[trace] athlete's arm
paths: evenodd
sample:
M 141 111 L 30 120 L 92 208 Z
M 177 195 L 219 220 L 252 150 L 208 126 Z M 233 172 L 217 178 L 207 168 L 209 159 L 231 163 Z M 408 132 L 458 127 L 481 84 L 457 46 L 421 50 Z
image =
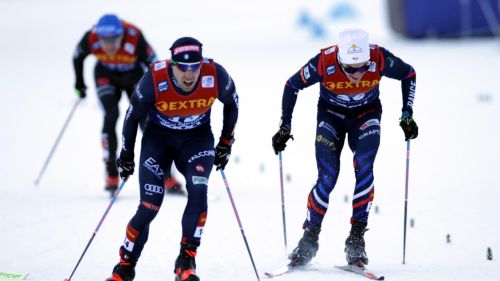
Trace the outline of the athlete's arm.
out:
M 122 148 L 120 156 L 124 159 L 133 159 L 136 138 L 139 122 L 146 117 L 150 109 L 154 106 L 155 96 L 153 80 L 151 71 L 149 69 L 143 76 L 139 82 L 138 86 L 131 98 L 130 106 L 127 110 L 123 126 L 122 135 Z
M 77 45 L 75 50 L 73 54 L 73 63 L 75 74 L 75 88 L 78 89 L 86 88 L 83 75 L 84 67 L 84 61 L 86 57 L 90 54 L 90 48 L 89 43 L 90 31 L 87 31 Z
M 288 79 L 285 85 L 283 93 L 282 102 L 282 124 L 291 128 L 291 121 L 294 108 L 297 98 L 298 92 L 303 89 L 312 85 L 320 81 L 321 79 L 318 69 L 320 54 L 318 54 L 307 62 L 301 69 Z
M 221 137 L 227 140 L 232 139 L 234 131 L 238 117 L 238 96 L 234 82 L 225 69 L 220 65 L 216 64 L 217 77 L 218 89 L 218 99 L 224 104 L 223 113 L 223 126 L 222 130 Z
M 403 99 L 403 104 L 402 111 L 411 114 L 413 113 L 413 102 L 415 97 L 416 83 L 416 73 L 413 67 L 394 55 L 383 47 L 380 47 L 381 49 L 380 55 L 382 56 L 380 61 L 384 63 L 380 63 L 381 71 L 381 75 L 394 79 L 401 80 L 402 95 Z

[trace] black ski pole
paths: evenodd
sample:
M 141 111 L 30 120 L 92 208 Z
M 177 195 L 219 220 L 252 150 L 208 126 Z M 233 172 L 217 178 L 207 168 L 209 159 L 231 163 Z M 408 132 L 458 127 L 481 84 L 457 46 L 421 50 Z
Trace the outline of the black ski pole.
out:
M 408 192 L 409 172 L 410 152 L 410 142 L 408 139 L 407 143 L 406 160 L 406 171 L 405 190 L 405 194 L 404 215 L 404 227 L 403 248 L 403 264 L 405 264 L 406 260 L 405 261 L 406 249 L 406 242 L 407 218 L 408 198 Z
M 242 236 L 248 252 L 255 273 L 258 281 L 259 280 L 260 281 L 260 278 L 254 262 L 253 257 L 246 238 L 241 221 L 239 217 L 238 212 L 231 193 L 225 174 L 223 169 L 220 169 L 221 174 L 228 194 L 230 200 L 232 205 L 233 210 L 235 214 Z
M 284 192 L 283 173 L 282 154 L 281 150 L 278 154 L 279 156 L 279 160 L 280 178 L 281 198 L 282 212 L 282 216 L 283 230 L 284 236 L 285 252 L 286 256 L 288 254 L 287 245 L 287 241 L 286 222 L 285 201 L 284 194 Z
M 115 192 L 106 210 L 100 220 L 90 239 L 87 244 L 77 263 L 74 268 L 69 278 L 63 280 L 66 281 L 71 281 L 71 279 L 83 258 L 85 254 L 96 235 L 99 229 L 103 223 L 106 217 L 110 210 L 120 193 L 128 178 L 125 178 L 121 183 L 118 188 Z
M 72 109 L 63 126 L 54 144 L 51 149 L 47 158 L 38 176 L 35 181 L 35 185 L 38 185 L 54 153 L 54 152 L 58 145 L 60 140 L 62 137 L 74 113 L 77 107 L 82 99 L 79 98 L 74 104 Z

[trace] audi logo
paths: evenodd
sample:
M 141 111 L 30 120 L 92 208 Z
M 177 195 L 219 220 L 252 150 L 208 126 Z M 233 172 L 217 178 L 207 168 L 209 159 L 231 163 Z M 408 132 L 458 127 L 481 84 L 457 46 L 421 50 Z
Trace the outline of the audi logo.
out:
M 163 187 L 150 184 L 145 184 L 144 189 L 147 191 L 160 194 L 163 194 L 164 190 L 164 188 Z

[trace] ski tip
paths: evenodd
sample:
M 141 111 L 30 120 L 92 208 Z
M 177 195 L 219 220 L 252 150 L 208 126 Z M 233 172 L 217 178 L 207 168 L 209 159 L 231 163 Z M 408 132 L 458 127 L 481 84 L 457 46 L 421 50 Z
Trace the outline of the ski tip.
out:
M 276 277 L 275 276 L 275 275 L 269 272 L 266 272 L 264 273 L 265 277 L 270 278 Z
M 284 274 L 293 270 L 292 268 L 287 265 L 280 267 L 274 270 L 269 272 L 265 272 L 264 275 L 265 277 L 270 278 L 276 277 Z

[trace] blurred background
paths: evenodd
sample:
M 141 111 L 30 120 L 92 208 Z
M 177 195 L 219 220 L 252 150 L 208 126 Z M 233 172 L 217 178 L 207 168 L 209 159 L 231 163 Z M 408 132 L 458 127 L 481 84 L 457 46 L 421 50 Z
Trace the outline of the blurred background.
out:
M 278 128 L 283 87 L 287 79 L 323 48 L 336 43 L 339 32 L 348 27 L 363 28 L 370 34 L 370 41 L 386 48 L 416 69 L 418 82 L 413 116 L 420 128 L 420 135 L 412 144 L 411 156 L 409 217 L 415 223 L 408 232 L 407 265 L 401 265 L 406 144 L 398 124 L 402 105 L 400 82 L 386 78 L 380 86 L 384 114 L 382 120 L 382 139 L 375 166 L 377 212 L 372 211 L 366 240 L 371 269 L 395 280 L 469 280 L 473 278 L 492 280 L 500 274 L 498 261 L 500 221 L 497 216 L 500 212 L 498 174 L 500 157 L 498 115 L 500 104 L 497 70 L 500 66 L 500 0 L 386 0 L 352 1 L 333 0 L 243 1 L 216 0 L 169 1 L 97 0 L 75 1 L 51 0 L 0 0 L 0 82 L 0 119 L 2 123 L 0 142 L 0 247 L 0 272 L 30 272 L 30 280 L 61 280 L 69 275 L 110 199 L 103 190 L 104 166 L 101 159 L 100 135 L 102 114 L 93 83 L 94 56 L 85 60 L 85 80 L 88 87 L 88 97 L 77 109 L 39 185 L 35 187 L 33 183 L 77 97 L 74 93 L 73 51 L 83 34 L 94 25 L 101 15 L 111 12 L 138 26 L 161 59 L 169 58 L 169 46 L 179 37 L 192 36 L 204 43 L 204 56 L 213 58 L 226 68 L 235 81 L 240 99 L 240 116 L 236 130 L 232 157 L 226 171 L 260 274 L 283 264 L 286 258 L 283 240 L 279 184 L 278 161 L 271 148 L 271 138 Z M 289 252 L 295 246 L 302 233 L 301 224 L 305 218 L 306 198 L 316 179 L 314 144 L 318 86 L 300 92 L 293 119 L 294 140 L 284 153 L 285 185 Z M 202 280 L 256 280 L 219 174 L 213 170 L 208 191 L 214 198 L 197 262 Z M 333 270 L 331 266 L 345 263 L 343 244 L 348 232 L 354 179 L 351 150 L 344 148 L 340 178 L 332 194 L 320 241 L 317 270 L 286 276 L 282 280 L 301 280 L 319 278 L 357 280 L 362 278 Z M 134 175 L 127 184 L 86 255 L 73 280 L 105 280 L 118 258 L 117 252 L 123 237 L 124 229 L 138 203 L 138 180 Z M 137 280 L 173 280 L 173 263 L 177 253 L 184 198 L 166 198 L 161 211 L 151 227 L 150 238 L 137 269 Z M 213 135 L 218 138 L 222 122 L 221 105 L 215 104 L 212 114 Z M 122 118 L 129 102 L 123 96 L 120 105 Z M 493 260 L 487 260 L 487 248 L 493 251 Z M 121 118 L 116 131 L 121 134 Z M 136 156 L 141 147 L 137 141 Z

